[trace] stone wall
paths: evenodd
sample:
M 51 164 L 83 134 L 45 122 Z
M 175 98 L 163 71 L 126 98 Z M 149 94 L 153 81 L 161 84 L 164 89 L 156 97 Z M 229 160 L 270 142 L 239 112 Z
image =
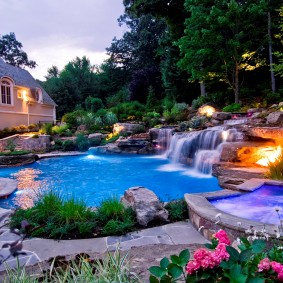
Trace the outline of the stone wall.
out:
M 22 145 L 22 149 L 32 151 L 40 152 L 44 152 L 49 151 L 51 144 L 49 135 L 41 135 L 37 137 L 39 138 L 34 138 L 30 137 L 23 140 Z
M 17 134 L 6 138 L 0 139 L 0 152 L 5 150 L 7 146 L 9 141 L 17 142 L 15 141 L 17 140 L 19 135 Z

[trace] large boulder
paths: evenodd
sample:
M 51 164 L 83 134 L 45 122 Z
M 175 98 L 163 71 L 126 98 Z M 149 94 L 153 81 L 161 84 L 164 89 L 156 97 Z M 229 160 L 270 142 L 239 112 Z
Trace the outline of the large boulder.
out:
M 232 116 L 231 113 L 223 112 L 214 112 L 212 115 L 212 119 L 220 121 L 222 121 L 226 120 L 231 119 Z
M 267 117 L 267 123 L 270 124 L 279 124 L 283 123 L 283 112 L 281 111 L 278 111 L 270 113 Z
M 27 155 L 22 155 L 4 156 L 0 156 L 0 167 L 3 166 L 18 166 L 23 165 L 30 164 L 38 160 L 38 156 L 34 154 L 25 154 Z
M 116 134 L 123 133 L 130 134 L 134 134 L 138 133 L 145 132 L 145 127 L 143 124 L 131 123 L 117 123 L 113 125 L 113 133 Z
M 92 146 L 96 146 L 100 145 L 100 144 L 102 140 L 104 135 L 101 133 L 92 133 L 94 134 L 90 134 L 89 133 L 88 138 L 89 141 Z
M 127 207 L 132 207 L 136 214 L 137 219 L 138 223 L 142 226 L 147 226 L 149 222 L 157 220 L 157 221 L 166 222 L 168 221 L 168 211 L 165 209 L 163 204 L 159 200 L 157 196 L 153 192 L 146 188 L 142 187 L 132 187 L 125 191 L 124 195 L 121 200 Z

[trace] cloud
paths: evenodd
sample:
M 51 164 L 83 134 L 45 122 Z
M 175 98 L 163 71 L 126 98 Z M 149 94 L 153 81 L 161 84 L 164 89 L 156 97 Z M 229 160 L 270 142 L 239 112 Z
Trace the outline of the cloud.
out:
M 63 68 L 66 64 L 77 56 L 81 57 L 85 55 L 89 58 L 92 63 L 97 64 L 103 61 L 106 57 L 105 52 L 105 48 L 110 46 L 112 40 L 115 36 L 119 38 L 123 35 L 123 30 L 118 26 L 117 19 L 124 11 L 123 0 L 82 0 L 78 1 L 72 0 L 6 0 L 0 2 L 0 11 L 5 11 L 5 13 L 1 12 L 1 17 L 0 34 L 6 34 L 10 32 L 15 32 L 17 38 L 23 45 L 23 50 L 27 52 L 30 59 L 34 60 L 38 63 L 38 67 L 30 72 L 37 78 L 42 79 L 47 73 L 47 69 L 53 65 Z

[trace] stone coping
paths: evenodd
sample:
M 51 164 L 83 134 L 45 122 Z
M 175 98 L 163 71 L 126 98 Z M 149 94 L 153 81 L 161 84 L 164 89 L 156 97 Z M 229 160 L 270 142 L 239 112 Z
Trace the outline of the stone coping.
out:
M 41 154 L 37 154 L 37 155 L 39 159 L 50 158 L 61 157 L 72 156 L 89 155 L 89 153 L 87 152 L 72 151 L 70 152 L 54 152 Z
M 283 186 L 283 182 L 279 181 L 262 179 L 251 179 L 246 181 L 242 184 L 238 185 L 239 193 L 231 190 L 225 190 L 208 193 L 194 194 L 185 194 L 185 200 L 189 208 L 190 214 L 190 219 L 196 227 L 196 228 L 201 229 L 201 223 L 209 223 L 213 225 L 217 224 L 219 230 L 219 227 L 223 228 L 227 228 L 233 231 L 237 234 L 245 233 L 246 230 L 252 227 L 258 231 L 264 228 L 269 235 L 275 238 L 278 231 L 278 225 L 272 224 L 268 224 L 232 215 L 221 210 L 212 205 L 208 200 L 223 198 L 243 194 L 243 191 L 247 192 L 251 192 L 265 184 L 270 185 L 274 185 Z M 201 221 L 194 221 L 192 218 L 196 215 L 203 220 Z
M 13 192 L 17 190 L 18 182 L 16 180 L 7 178 L 0 178 L 0 198 L 5 198 L 12 194 Z

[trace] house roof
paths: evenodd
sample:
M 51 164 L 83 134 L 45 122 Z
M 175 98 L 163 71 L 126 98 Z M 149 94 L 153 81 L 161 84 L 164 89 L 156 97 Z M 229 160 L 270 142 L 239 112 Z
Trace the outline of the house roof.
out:
M 43 103 L 46 104 L 52 105 L 56 105 L 56 104 L 53 100 L 47 93 L 40 85 L 32 76 L 27 70 L 22 69 L 18 67 L 13 66 L 6 63 L 0 58 L 0 79 L 6 76 L 14 80 L 15 84 L 16 85 L 30 88 L 32 90 L 38 88 L 42 89 L 42 95 Z

